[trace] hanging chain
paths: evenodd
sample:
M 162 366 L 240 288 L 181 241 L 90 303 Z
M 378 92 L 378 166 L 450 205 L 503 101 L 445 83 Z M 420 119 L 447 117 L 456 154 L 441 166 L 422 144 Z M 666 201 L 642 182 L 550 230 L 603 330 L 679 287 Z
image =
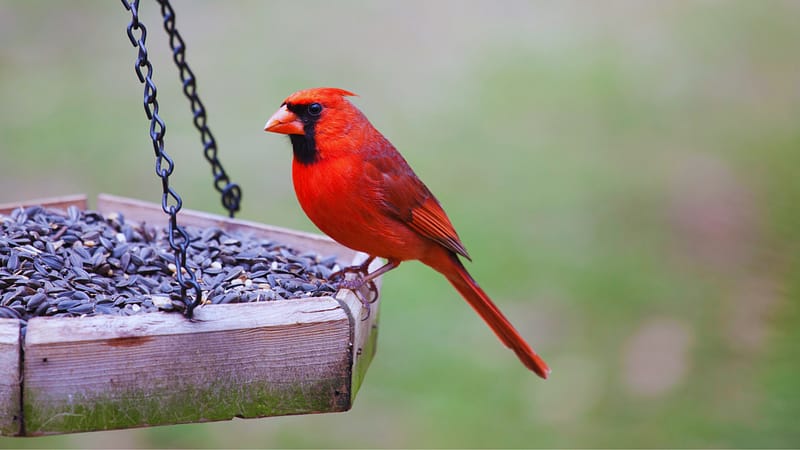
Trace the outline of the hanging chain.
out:
M 207 125 L 206 111 L 196 91 L 196 80 L 193 72 L 185 61 L 185 42 L 175 27 L 175 13 L 168 0 L 157 0 L 161 7 L 165 30 L 169 36 L 169 43 L 173 53 L 173 60 L 178 68 L 183 87 L 183 92 L 189 101 L 193 116 L 193 122 L 201 137 L 205 157 L 211 166 L 214 179 L 214 187 L 221 195 L 222 204 L 227 210 L 231 219 L 239 211 L 242 193 L 240 188 L 236 183 L 231 183 L 229 178 L 217 157 L 217 144 Z
M 127 34 L 133 46 L 139 48 L 135 64 L 135 72 L 140 81 L 144 86 L 144 107 L 146 115 L 150 122 L 150 134 L 156 158 L 155 170 L 162 182 L 163 193 L 162 198 L 162 210 L 169 216 L 168 233 L 168 242 L 175 256 L 176 277 L 181 289 L 181 298 L 187 306 L 185 314 L 190 318 L 194 309 L 200 302 L 202 298 L 202 291 L 192 270 L 186 267 L 186 256 L 189 243 L 189 237 L 184 228 L 177 225 L 177 215 L 182 206 L 182 200 L 175 190 L 169 185 L 169 177 L 174 169 L 174 162 L 164 150 L 164 136 L 166 132 L 165 122 L 159 116 L 159 105 L 156 99 L 156 86 L 152 79 L 153 67 L 149 60 L 145 42 L 147 31 L 145 25 L 139 22 L 138 14 L 139 0 L 121 0 L 126 9 L 131 11 L 131 21 L 127 27 Z M 195 298 L 191 302 L 187 297 L 187 288 L 195 291 Z

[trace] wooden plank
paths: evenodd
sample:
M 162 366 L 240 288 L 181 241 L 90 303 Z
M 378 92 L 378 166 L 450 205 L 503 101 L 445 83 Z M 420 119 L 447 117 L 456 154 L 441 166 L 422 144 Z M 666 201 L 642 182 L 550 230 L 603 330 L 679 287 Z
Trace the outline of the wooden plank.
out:
M 350 320 L 338 300 L 322 298 L 230 305 L 210 305 L 197 309 L 197 321 L 191 322 L 176 314 L 152 313 L 126 317 L 102 316 L 68 319 L 35 318 L 29 321 L 25 345 L 24 415 L 27 435 L 36 435 L 230 419 L 347 410 L 350 406 L 350 377 L 351 371 Z
M 240 219 L 232 219 L 221 216 L 183 208 L 178 215 L 179 224 L 203 227 L 216 227 L 228 231 L 244 231 L 260 237 L 277 241 L 302 251 L 315 251 L 320 253 L 324 256 L 335 255 L 342 260 L 352 261 L 355 256 L 356 252 L 340 245 L 328 237 L 317 234 L 302 232 Z M 105 194 L 99 194 L 97 204 L 97 210 L 102 213 L 121 212 L 127 218 L 154 224 L 167 224 L 167 217 L 159 205 L 147 202 Z
M 83 210 L 87 208 L 87 197 L 81 194 L 47 198 L 0 204 L 0 214 L 8 214 L 19 207 L 23 207 L 23 208 L 36 205 L 41 205 L 50 208 L 65 210 L 70 206 L 75 206 Z
M 21 376 L 19 364 L 20 360 L 20 322 L 15 319 L 0 319 L 0 435 L 18 435 L 21 431 L 20 384 Z

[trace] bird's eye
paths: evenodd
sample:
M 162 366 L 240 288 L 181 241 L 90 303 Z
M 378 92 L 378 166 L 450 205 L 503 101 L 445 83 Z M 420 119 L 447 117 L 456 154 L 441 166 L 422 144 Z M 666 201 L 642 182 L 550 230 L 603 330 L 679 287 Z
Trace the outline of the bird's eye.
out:
M 319 116 L 321 113 L 323 108 L 321 104 L 317 103 L 312 103 L 308 108 L 308 113 L 313 116 Z

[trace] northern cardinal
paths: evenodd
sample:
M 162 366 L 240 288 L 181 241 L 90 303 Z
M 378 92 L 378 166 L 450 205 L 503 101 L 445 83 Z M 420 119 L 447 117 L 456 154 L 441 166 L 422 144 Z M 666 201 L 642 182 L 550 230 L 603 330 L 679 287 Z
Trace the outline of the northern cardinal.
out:
M 293 148 L 292 176 L 296 195 L 303 210 L 319 229 L 344 246 L 371 255 L 370 261 L 376 257 L 384 258 L 387 262 L 384 266 L 362 277 L 360 282 L 367 282 L 409 260 L 418 260 L 444 275 L 496 334 L 503 343 L 514 351 L 524 365 L 544 379 L 551 370 L 532 349 L 469 274 L 459 259 L 459 255 L 471 260 L 453 226 L 437 200 L 395 148 L 346 97 L 356 95 L 345 90 L 334 88 L 313 88 L 291 94 L 265 125 L 265 131 L 288 134 Z

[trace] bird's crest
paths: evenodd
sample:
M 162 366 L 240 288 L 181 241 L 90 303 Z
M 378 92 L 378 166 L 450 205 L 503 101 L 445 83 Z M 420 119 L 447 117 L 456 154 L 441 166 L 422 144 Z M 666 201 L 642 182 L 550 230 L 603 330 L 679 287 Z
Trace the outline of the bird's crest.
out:
M 356 96 L 356 94 L 343 89 L 328 87 L 321 87 L 317 88 L 312 88 L 298 91 L 289 96 L 284 103 L 305 104 L 316 102 L 326 103 L 326 101 L 334 100 L 338 100 L 343 97 L 352 96 Z

